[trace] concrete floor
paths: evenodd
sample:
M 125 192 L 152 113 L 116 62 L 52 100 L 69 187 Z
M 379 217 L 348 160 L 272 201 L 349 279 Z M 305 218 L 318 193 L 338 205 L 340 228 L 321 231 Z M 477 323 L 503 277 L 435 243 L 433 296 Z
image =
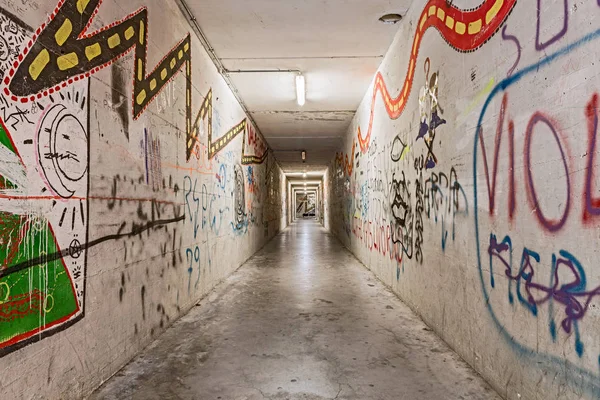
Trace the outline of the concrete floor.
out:
M 411 399 L 501 399 L 498 395 L 406 306 L 389 291 L 332 236 L 314 221 L 299 221 L 283 232 L 252 258 L 237 272 L 216 289 L 187 315 L 177 322 L 147 349 L 91 396 L 92 399 L 221 399 L 225 400 L 342 399 Z

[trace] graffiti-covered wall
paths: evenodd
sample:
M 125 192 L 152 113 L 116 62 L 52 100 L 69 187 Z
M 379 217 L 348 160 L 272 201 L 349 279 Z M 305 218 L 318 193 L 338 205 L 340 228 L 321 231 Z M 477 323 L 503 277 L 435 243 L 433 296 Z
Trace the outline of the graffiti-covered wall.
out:
M 600 2 L 561 0 L 432 0 L 413 3 L 346 136 L 345 146 L 331 163 L 329 192 L 331 230 L 504 396 L 511 399 L 600 398 L 600 273 L 597 241 L 600 224 L 600 174 L 596 174 L 599 76 Z
M 152 0 L 30 0 L 26 1 L 0 1 L 0 352 L 4 366 L 0 386 L 0 398 L 80 398 L 98 386 L 285 226 L 285 178 L 260 134 L 253 127 L 191 30 L 175 2 Z

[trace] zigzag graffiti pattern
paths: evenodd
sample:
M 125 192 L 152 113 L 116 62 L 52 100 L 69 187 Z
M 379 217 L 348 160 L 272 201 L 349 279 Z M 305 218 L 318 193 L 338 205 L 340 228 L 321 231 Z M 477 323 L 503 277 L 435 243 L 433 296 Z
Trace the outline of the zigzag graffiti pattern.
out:
M 198 122 L 212 114 L 212 107 L 206 103 L 212 101 L 211 91 L 207 96 L 201 109 L 192 124 L 192 83 L 191 60 L 191 39 L 189 34 L 165 55 L 153 70 L 148 74 L 146 65 L 148 28 L 148 12 L 146 8 L 142 8 L 122 19 L 91 33 L 86 33 L 103 0 L 61 0 L 47 22 L 37 29 L 32 39 L 4 80 L 4 92 L 14 101 L 25 103 L 51 94 L 78 80 L 87 78 L 134 49 L 134 69 L 132 107 L 134 120 L 139 117 L 167 83 L 185 66 L 186 81 L 186 158 L 189 159 L 198 136 Z M 237 125 L 223 137 L 212 144 L 212 133 L 209 134 L 209 147 L 211 151 L 211 158 L 226 146 L 240 132 L 246 132 L 246 120 L 242 123 Z M 246 163 L 263 161 L 265 156 L 242 156 Z

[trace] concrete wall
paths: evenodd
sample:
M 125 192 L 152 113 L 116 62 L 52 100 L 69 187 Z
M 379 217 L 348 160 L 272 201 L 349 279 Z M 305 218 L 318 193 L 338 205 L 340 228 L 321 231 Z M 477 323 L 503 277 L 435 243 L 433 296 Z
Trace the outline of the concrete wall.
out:
M 99 0 L 80 1 L 36 0 L 21 1 L 1 0 L 0 5 L 0 121 L 0 358 L 0 398 L 82 398 L 114 373 L 285 226 L 286 179 L 219 74 L 173 1 L 145 0 L 104 0 L 92 18 Z
M 325 229 L 331 230 L 331 195 L 330 186 L 331 188 L 331 179 L 332 171 L 328 168 L 325 173 L 323 177 L 323 213 L 322 217 L 323 219 L 322 223 Z
M 600 271 L 598 265 L 597 238 L 600 221 L 600 175 L 596 174 L 600 34 L 598 22 L 600 9 L 598 1 L 540 0 L 536 1 L 488 0 L 433 1 L 413 3 L 348 132 L 343 149 L 331 163 L 329 192 L 331 229 L 355 255 L 410 306 L 505 397 L 511 399 L 588 399 L 600 397 L 600 340 Z

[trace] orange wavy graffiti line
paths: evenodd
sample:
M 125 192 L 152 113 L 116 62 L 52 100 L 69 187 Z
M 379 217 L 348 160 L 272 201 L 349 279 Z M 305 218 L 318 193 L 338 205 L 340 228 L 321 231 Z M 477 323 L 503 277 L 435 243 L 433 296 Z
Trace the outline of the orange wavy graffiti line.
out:
M 462 52 L 470 52 L 476 50 L 488 41 L 500 28 L 516 4 L 517 0 L 484 0 L 478 7 L 468 10 L 462 10 L 447 4 L 446 0 L 429 0 L 421 13 L 413 40 L 407 73 L 402 88 L 395 98 L 390 95 L 381 72 L 376 73 L 373 90 L 368 128 L 364 139 L 359 126 L 357 135 L 361 152 L 365 153 L 368 149 L 371 137 L 377 94 L 380 93 L 388 115 L 390 119 L 397 119 L 403 112 L 407 103 L 411 90 L 421 41 L 426 30 L 431 27 L 435 27 L 447 43 L 456 50 Z

